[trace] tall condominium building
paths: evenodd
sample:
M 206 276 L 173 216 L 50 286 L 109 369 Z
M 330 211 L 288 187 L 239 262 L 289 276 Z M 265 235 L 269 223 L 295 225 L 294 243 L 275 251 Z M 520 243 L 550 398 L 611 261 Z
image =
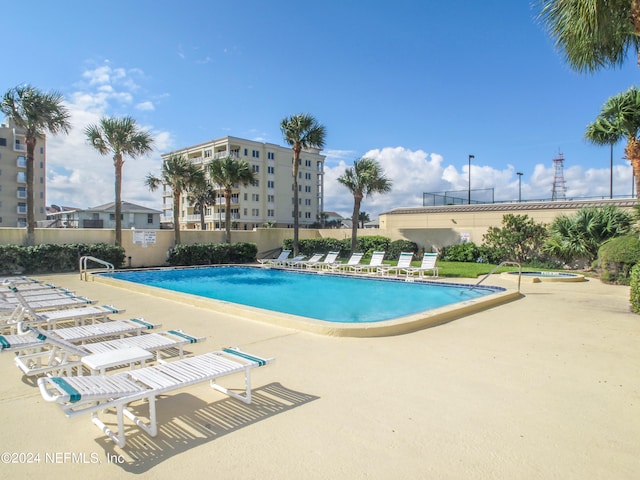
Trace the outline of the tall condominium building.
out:
M 24 131 L 14 125 L 12 121 L 8 119 L 7 123 L 0 124 L 0 227 L 27 227 L 27 201 L 26 144 Z M 46 220 L 46 140 L 43 136 L 37 142 L 34 154 L 34 185 L 35 221 Z
M 203 167 L 215 159 L 230 156 L 247 161 L 253 170 L 256 181 L 249 186 L 237 185 L 232 194 L 231 215 L 232 229 L 246 230 L 267 225 L 284 228 L 293 226 L 293 184 L 292 171 L 293 153 L 292 148 L 227 136 L 219 139 L 167 153 L 162 155 L 163 162 L 173 155 L 182 155 L 195 164 Z M 299 162 L 298 183 L 299 225 L 303 228 L 319 221 L 323 206 L 323 176 L 325 156 L 317 149 L 302 150 Z M 215 205 L 205 208 L 205 229 L 210 230 L 225 229 L 225 201 L 222 190 L 217 192 Z M 182 195 L 179 221 L 182 229 L 200 229 L 201 215 L 189 200 L 187 195 Z M 173 223 L 172 193 L 170 187 L 165 186 L 163 193 L 163 211 L 162 222 Z

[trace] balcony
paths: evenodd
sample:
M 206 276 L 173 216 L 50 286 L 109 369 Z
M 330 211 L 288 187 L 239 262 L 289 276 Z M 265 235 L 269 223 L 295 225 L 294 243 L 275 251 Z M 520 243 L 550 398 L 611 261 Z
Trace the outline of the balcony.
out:
M 23 156 L 19 156 L 17 159 L 16 166 L 19 168 L 26 168 L 26 158 Z
M 239 152 L 235 151 L 231 151 L 230 153 L 225 150 L 226 151 L 222 151 L 214 153 L 213 158 L 213 159 L 217 159 L 222 158 L 229 156 L 236 158 L 239 158 Z
M 14 151 L 22 152 L 26 152 L 26 145 L 18 143 L 17 143 L 15 144 L 14 145 Z
M 25 199 L 27 198 L 27 194 L 26 189 L 18 189 L 17 192 L 17 198 L 21 199 Z
M 17 213 L 20 214 L 27 214 L 27 208 L 26 206 L 18 205 L 17 208 Z
M 99 219 L 83 219 L 82 222 L 83 227 L 81 228 L 103 228 L 103 220 Z

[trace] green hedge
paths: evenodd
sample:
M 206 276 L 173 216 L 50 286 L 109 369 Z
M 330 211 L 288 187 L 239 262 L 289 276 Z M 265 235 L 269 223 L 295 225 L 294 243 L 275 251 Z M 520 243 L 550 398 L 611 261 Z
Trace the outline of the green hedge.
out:
M 630 285 L 630 274 L 631 270 L 636 264 L 640 263 L 640 241 L 637 233 L 627 235 L 613 238 L 605 242 L 598 251 L 598 264 L 600 271 L 600 277 L 603 282 L 625 285 Z
M 200 265 L 227 264 L 238 264 L 255 262 L 257 251 L 257 246 L 253 243 L 243 243 L 240 242 L 231 244 L 223 243 L 190 244 L 192 245 L 181 244 L 177 245 L 169 252 L 168 263 L 173 266 Z
M 0 275 L 10 275 L 18 273 L 28 274 L 47 273 L 57 273 L 79 271 L 79 259 L 83 256 L 92 256 L 111 263 L 118 269 L 123 265 L 125 257 L 125 251 L 122 247 L 106 244 L 45 244 L 33 246 L 0 245 Z
M 404 240 L 399 240 L 391 242 L 389 238 L 381 236 L 363 236 L 357 238 L 357 251 L 364 253 L 365 258 L 370 257 L 374 251 L 386 251 L 385 260 L 397 260 L 401 251 L 409 251 L 417 254 L 418 248 L 416 243 Z M 340 251 L 339 258 L 348 258 L 351 254 L 351 236 L 342 240 L 331 238 L 320 238 L 299 240 L 299 254 L 309 257 L 316 253 L 321 253 L 325 254 L 331 251 Z M 283 249 L 293 250 L 293 239 L 285 239 L 283 242 Z
M 630 277 L 630 299 L 631 307 L 632 311 L 636 313 L 640 313 L 640 264 L 636 264 L 631 270 Z

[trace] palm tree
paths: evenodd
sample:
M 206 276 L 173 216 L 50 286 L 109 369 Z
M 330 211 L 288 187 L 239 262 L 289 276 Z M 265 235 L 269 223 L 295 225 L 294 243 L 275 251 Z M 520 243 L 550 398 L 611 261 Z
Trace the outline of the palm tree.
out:
M 367 157 L 363 157 L 354 161 L 353 167 L 347 169 L 343 175 L 338 178 L 338 181 L 348 188 L 354 197 L 354 205 L 352 217 L 352 230 L 351 251 L 355 252 L 357 244 L 357 233 L 359 214 L 361 204 L 364 197 L 376 193 L 386 193 L 391 190 L 392 182 L 386 178 L 379 164 L 376 160 Z
M 211 161 L 208 165 L 208 171 L 211 181 L 217 184 L 222 188 L 225 200 L 225 243 L 230 243 L 231 239 L 231 206 L 232 192 L 235 185 L 241 183 L 246 186 L 255 180 L 254 172 L 248 162 L 239 159 L 233 156 L 227 156 Z
M 217 193 L 213 184 L 204 175 L 204 181 L 199 183 L 189 190 L 187 200 L 200 212 L 200 218 L 201 230 L 206 230 L 205 215 L 206 208 L 215 205 Z
M 282 120 L 280 126 L 285 142 L 291 146 L 293 150 L 292 172 L 293 178 L 294 227 L 293 254 L 297 255 L 299 247 L 298 245 L 299 233 L 299 211 L 298 188 L 298 174 L 301 150 L 306 149 L 315 148 L 322 149 L 325 143 L 326 131 L 325 127 L 319 124 L 313 116 L 308 114 L 295 114 Z
M 119 247 L 122 243 L 121 200 L 122 178 L 122 171 L 125 155 L 134 158 L 147 154 L 152 150 L 153 139 L 149 133 L 138 128 L 136 121 L 132 118 L 127 116 L 122 118 L 102 117 L 98 125 L 92 124 L 86 127 L 85 133 L 92 146 L 103 155 L 113 154 L 113 161 L 115 169 L 115 242 Z
M 608 145 L 610 148 L 610 157 L 609 161 L 610 165 L 610 180 L 609 184 L 610 188 L 610 200 L 613 196 L 613 147 L 620 139 L 619 135 L 617 135 L 615 127 L 611 122 L 612 119 L 607 119 L 599 117 L 595 121 L 588 125 L 585 134 L 585 138 L 592 143 L 599 145 Z
M 605 145 L 611 145 L 626 138 L 625 155 L 630 161 L 635 178 L 637 195 L 640 200 L 640 150 L 640 141 L 638 137 L 640 130 L 640 89 L 632 86 L 629 90 L 608 99 L 602 107 L 599 115 L 594 122 L 588 125 L 585 135 L 588 140 L 596 144 Z
M 0 110 L 7 118 L 12 120 L 16 126 L 24 131 L 26 147 L 27 212 L 27 245 L 35 245 L 35 222 L 34 181 L 35 170 L 34 165 L 34 154 L 37 140 L 42 137 L 48 132 L 55 134 L 60 132 L 67 133 L 70 128 L 69 119 L 70 115 L 68 111 L 62 104 L 62 95 L 57 92 L 45 93 L 29 85 L 13 87 L 5 93 L 0 104 Z
M 172 189 L 174 234 L 174 240 L 176 245 L 180 244 L 180 226 L 179 221 L 181 194 L 187 192 L 205 182 L 204 172 L 185 157 L 181 155 L 172 155 L 163 163 L 160 178 L 148 173 L 145 183 L 151 191 L 154 191 L 162 185 L 167 185 Z
M 364 228 L 366 223 L 371 221 L 370 216 L 365 212 L 360 212 L 358 217 L 360 228 Z
M 538 0 L 540 4 L 539 18 L 546 26 L 558 49 L 562 51 L 569 65 L 576 70 L 592 72 L 605 66 L 618 66 L 623 64 L 629 50 L 633 50 L 637 54 L 640 65 L 640 1 L 636 0 Z
M 591 264 L 597 257 L 599 248 L 607 240 L 622 235 L 628 232 L 633 222 L 632 215 L 613 205 L 600 208 L 594 207 L 583 207 L 572 215 L 561 215 L 555 218 L 549 228 L 550 235 L 544 246 L 544 250 L 569 264 L 578 259 L 584 259 Z

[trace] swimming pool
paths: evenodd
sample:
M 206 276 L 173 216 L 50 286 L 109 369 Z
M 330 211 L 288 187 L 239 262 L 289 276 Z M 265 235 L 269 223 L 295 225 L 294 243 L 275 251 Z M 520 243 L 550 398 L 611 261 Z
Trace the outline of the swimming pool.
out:
M 398 280 L 346 277 L 342 275 L 323 274 L 260 268 L 256 267 L 218 266 L 214 267 L 141 270 L 99 274 L 103 277 L 211 299 L 227 304 L 241 305 L 335 324 L 368 325 L 386 322 L 397 318 L 432 312 L 455 305 L 463 307 L 505 291 L 502 287 L 474 287 L 470 285 L 450 284 L 439 282 L 407 282 Z

